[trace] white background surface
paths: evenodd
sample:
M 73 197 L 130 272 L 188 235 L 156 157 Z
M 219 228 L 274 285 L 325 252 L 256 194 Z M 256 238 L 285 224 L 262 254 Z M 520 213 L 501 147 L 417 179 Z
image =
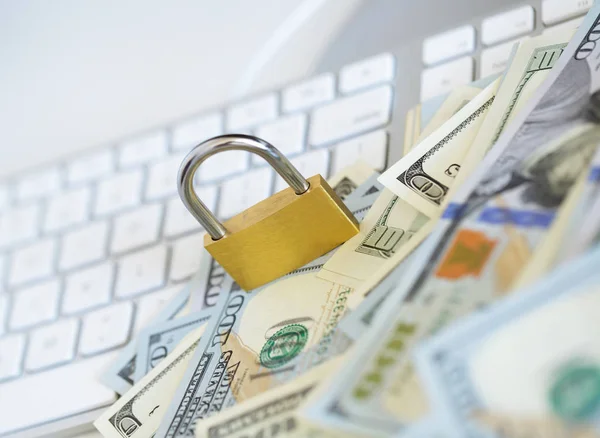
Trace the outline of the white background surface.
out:
M 243 92 L 266 88 L 304 77 L 310 70 L 328 40 L 360 0 L 129 0 L 125 1 L 75 0 L 0 0 L 0 175 L 4 175 L 84 149 L 112 142 L 126 136 L 221 104 Z

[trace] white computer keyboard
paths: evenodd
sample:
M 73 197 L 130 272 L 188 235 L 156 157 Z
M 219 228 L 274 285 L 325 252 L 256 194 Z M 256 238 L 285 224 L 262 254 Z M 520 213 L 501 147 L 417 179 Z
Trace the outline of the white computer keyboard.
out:
M 475 26 L 469 25 L 462 26 L 427 38 L 423 43 L 422 60 L 424 67 L 421 77 L 421 101 L 446 93 L 458 86 L 468 84 L 476 78 L 482 78 L 503 71 L 507 65 L 513 45 L 519 39 L 536 31 L 536 14 L 541 23 L 537 28 L 542 28 L 544 32 L 560 29 L 574 29 L 580 24 L 584 15 L 593 4 L 593 0 L 542 0 L 541 11 L 536 11 L 531 5 L 525 5 L 481 20 L 478 44 Z M 478 46 L 482 46 L 478 63 L 472 54 L 478 50 Z
M 361 158 L 379 170 L 386 166 L 388 136 L 386 128 L 391 118 L 396 67 L 392 54 L 382 54 L 340 69 L 217 111 L 184 120 L 74 159 L 16 177 L 0 185 L 0 364 L 0 412 L 17 412 L 9 421 L 0 421 L 0 434 L 104 406 L 114 400 L 114 394 L 99 383 L 97 378 L 121 347 L 174 295 L 198 268 L 203 250 L 200 227 L 184 208 L 176 192 L 176 173 L 184 154 L 201 140 L 227 132 L 253 133 L 268 140 L 282 150 L 306 177 L 317 173 L 328 176 Z M 527 5 L 482 20 L 479 40 L 473 25 L 462 26 L 427 39 L 423 42 L 421 93 L 422 100 L 451 91 L 454 87 L 505 69 L 513 42 L 540 29 L 535 18 L 540 16 L 544 28 L 576 27 L 593 0 L 543 0 L 541 12 Z M 283 181 L 259 159 L 243 152 L 231 152 L 210 158 L 198 171 L 197 189 L 202 200 L 222 218 L 230 217 L 284 187 Z

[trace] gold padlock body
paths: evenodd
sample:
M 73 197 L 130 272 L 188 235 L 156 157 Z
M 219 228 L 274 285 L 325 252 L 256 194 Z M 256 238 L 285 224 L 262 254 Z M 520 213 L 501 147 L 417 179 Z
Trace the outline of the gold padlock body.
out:
M 229 234 L 215 242 L 208 233 L 204 239 L 205 247 L 212 256 L 233 278 L 245 290 L 252 290 L 292 271 L 323 255 L 348 240 L 359 232 L 359 224 L 351 213 L 323 178 L 319 174 L 307 179 L 311 187 L 304 193 L 298 196 L 290 187 L 277 193 L 223 223 Z

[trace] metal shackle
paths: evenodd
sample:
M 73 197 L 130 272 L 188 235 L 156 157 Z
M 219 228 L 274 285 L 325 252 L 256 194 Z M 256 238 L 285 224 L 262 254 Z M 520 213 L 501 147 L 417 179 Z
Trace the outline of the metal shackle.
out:
M 279 150 L 269 143 L 257 137 L 240 134 L 233 134 L 214 137 L 199 144 L 185 157 L 179 169 L 178 176 L 178 192 L 185 206 L 190 212 L 203 226 L 213 240 L 218 240 L 226 235 L 227 231 L 223 225 L 198 197 L 193 186 L 194 175 L 199 166 L 209 157 L 221 152 L 235 150 L 241 150 L 253 153 L 263 158 L 287 183 L 299 196 L 309 189 L 309 183 Z

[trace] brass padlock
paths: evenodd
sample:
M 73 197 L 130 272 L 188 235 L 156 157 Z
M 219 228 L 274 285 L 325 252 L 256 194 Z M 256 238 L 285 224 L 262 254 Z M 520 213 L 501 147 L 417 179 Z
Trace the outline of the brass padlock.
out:
M 225 135 L 210 139 L 196 146 L 185 158 L 179 170 L 178 181 L 179 193 L 188 210 L 203 226 L 207 232 L 204 239 L 205 247 L 212 256 L 233 278 L 245 290 L 251 290 L 278 278 L 326 253 L 358 233 L 359 229 L 357 221 L 324 179 L 318 174 L 306 180 L 290 162 L 272 145 L 256 137 L 244 135 Z M 194 175 L 199 166 L 209 157 L 217 153 L 232 150 L 242 150 L 254 153 L 266 160 L 290 186 L 233 217 L 222 224 L 198 197 L 193 188 Z

